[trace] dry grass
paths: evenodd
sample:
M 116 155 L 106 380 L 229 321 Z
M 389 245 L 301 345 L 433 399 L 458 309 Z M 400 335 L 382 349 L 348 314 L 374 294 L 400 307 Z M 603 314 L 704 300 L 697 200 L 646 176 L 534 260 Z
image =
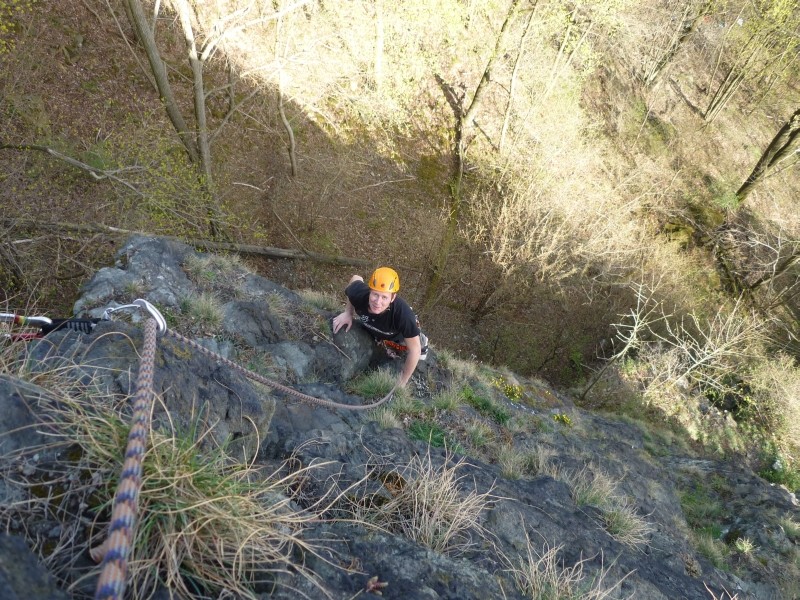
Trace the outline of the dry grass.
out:
M 214 295 L 204 292 L 199 294 L 193 295 L 182 299 L 181 306 L 182 313 L 190 320 L 192 326 L 198 327 L 205 332 L 214 332 L 218 331 L 222 324 L 223 318 L 223 313 L 221 305 L 218 299 Z
M 294 559 L 296 549 L 314 553 L 318 550 L 299 536 L 305 526 L 318 518 L 325 508 L 299 510 L 290 500 L 289 487 L 304 474 L 298 471 L 288 476 L 263 472 L 251 464 L 238 463 L 221 447 L 210 447 L 207 432 L 198 427 L 190 431 L 151 431 L 144 461 L 136 534 L 129 560 L 128 584 L 134 598 L 150 598 L 158 585 L 166 585 L 181 597 L 190 597 L 200 589 L 218 596 L 230 595 L 255 599 L 257 586 L 272 582 L 277 572 L 293 571 L 313 580 L 313 575 Z M 40 398 L 36 409 L 50 440 L 45 447 L 28 449 L 13 456 L 3 457 L 2 463 L 12 470 L 4 474 L 23 498 L 0 506 L 0 515 L 7 525 L 24 516 L 27 522 L 60 523 L 61 535 L 56 545 L 35 537 L 30 541 L 43 554 L 47 565 L 62 581 L 73 581 L 81 574 L 73 569 L 77 557 L 104 539 L 111 501 L 121 469 L 128 430 L 128 399 L 97 395 L 87 383 L 76 384 L 67 367 L 36 376 L 36 381 L 54 391 Z M 51 464 L 12 475 L 17 464 L 35 462 L 34 454 L 55 457 Z
M 616 592 L 624 579 L 613 584 L 607 583 L 608 569 L 602 568 L 590 577 L 583 570 L 588 559 L 583 559 L 568 568 L 559 557 L 562 547 L 549 547 L 546 543 L 540 551 L 534 548 L 526 531 L 527 549 L 526 555 L 514 561 L 508 561 L 510 565 L 508 569 L 513 578 L 517 588 L 525 597 L 531 600 L 603 600 L 607 598 L 617 597 Z
M 571 489 L 573 498 L 577 505 L 588 505 L 598 507 L 605 506 L 609 497 L 616 493 L 618 481 L 612 478 L 602 471 L 590 465 L 586 465 L 581 470 L 565 473 L 565 481 Z
M 378 423 L 382 429 L 397 429 L 402 428 L 402 421 L 390 407 L 382 406 L 370 412 L 370 418 Z
M 305 302 L 318 309 L 328 311 L 337 311 L 343 309 L 343 303 L 341 298 L 332 294 L 312 289 L 303 289 L 298 292 L 301 297 Z
M 481 373 L 478 363 L 473 360 L 466 360 L 459 358 L 452 352 L 444 348 L 440 350 L 437 348 L 437 357 L 441 365 L 452 373 L 453 380 L 452 387 L 455 388 L 460 384 L 464 384 L 474 379 L 481 379 Z
M 705 583 L 704 585 L 710 596 L 710 600 L 738 600 L 738 594 L 732 594 L 725 589 L 718 597 Z
M 297 340 L 306 338 L 316 340 L 320 338 L 328 340 L 332 339 L 332 334 L 330 321 L 322 315 L 318 313 L 316 308 L 310 303 L 298 303 L 294 302 L 279 292 L 272 292 L 266 295 L 266 299 L 270 312 L 280 323 L 283 333 L 287 338 Z
M 549 447 L 542 444 L 537 444 L 533 450 L 529 454 L 529 461 L 528 465 L 532 475 L 546 475 L 559 480 L 559 471 L 552 461 L 552 459 L 555 455 L 555 451 Z
M 603 520 L 606 530 L 619 542 L 631 548 L 637 548 L 647 545 L 653 529 L 652 525 L 638 513 L 636 506 L 628 497 L 613 496 L 610 500 L 607 507 L 603 510 Z
M 465 430 L 469 442 L 472 447 L 478 449 L 482 449 L 489 445 L 494 439 L 494 433 L 492 429 L 484 420 L 473 418 L 465 425 Z
M 187 255 L 182 267 L 192 280 L 200 284 L 229 283 L 241 272 L 245 270 L 241 257 L 235 254 L 226 255 L 218 254 L 198 254 L 192 253 Z
M 352 506 L 353 515 L 358 521 L 402 535 L 435 551 L 456 554 L 462 553 L 488 535 L 481 524 L 481 514 L 490 507 L 494 499 L 492 491 L 478 492 L 474 485 L 468 487 L 465 476 L 458 473 L 465 463 L 463 458 L 454 462 L 448 454 L 440 465 L 435 464 L 429 449 L 426 454 L 413 457 L 409 463 L 396 468 L 397 480 L 404 483 L 394 489 L 392 498 L 379 506 L 366 507 Z
M 503 476 L 509 479 L 518 479 L 526 475 L 530 472 L 529 467 L 531 463 L 531 458 L 529 454 L 517 448 L 512 444 L 503 444 L 500 448 L 498 454 L 498 462 Z
M 653 529 L 649 522 L 639 514 L 634 503 L 627 497 L 619 494 L 617 489 L 619 482 L 600 470 L 588 465 L 578 471 L 567 472 L 563 477 L 572 490 L 573 498 L 578 505 L 589 505 L 600 509 L 606 531 L 621 543 L 633 548 L 648 544 L 649 535 Z

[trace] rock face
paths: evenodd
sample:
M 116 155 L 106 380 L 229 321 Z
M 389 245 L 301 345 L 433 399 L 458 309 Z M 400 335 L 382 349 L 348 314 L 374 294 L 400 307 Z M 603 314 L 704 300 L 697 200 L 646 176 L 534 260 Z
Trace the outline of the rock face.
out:
M 71 596 L 58 588 L 54 579 L 42 566 L 28 547 L 25 540 L 20 537 L 0 534 L 0 596 L 5 600 L 68 600 Z
M 450 409 L 433 407 L 433 397 L 452 382 L 454 374 L 437 361 L 434 348 L 409 385 L 416 402 L 396 424 L 382 426 L 367 411 L 333 410 L 297 400 L 252 382 L 239 372 L 169 336 L 158 338 L 154 387 L 161 400 L 154 411 L 153 427 L 191 427 L 200 420 L 210 428 L 208 443 L 229 445 L 235 455 L 276 470 L 286 464 L 309 468 L 293 503 L 312 506 L 331 494 L 332 486 L 351 502 L 380 505 L 391 500 L 413 477 L 405 468 L 418 459 L 434 469 L 458 463 L 456 486 L 462 494 L 487 494 L 490 501 L 456 551 L 432 549 L 393 526 L 374 527 L 339 517 L 334 507 L 299 534 L 307 540 L 326 540 L 322 551 L 301 557 L 313 579 L 283 572 L 275 576 L 274 588 L 256 592 L 263 598 L 326 597 L 343 600 L 380 591 L 385 598 L 475 600 L 530 598 L 511 574 L 533 554 L 556 550 L 560 568 L 582 568 L 585 587 L 603 573 L 608 587 L 618 584 L 611 597 L 660 600 L 725 598 L 786 599 L 787 582 L 781 582 L 780 561 L 797 555 L 798 538 L 780 525 L 799 516 L 796 498 L 789 491 L 770 485 L 742 467 L 696 457 L 658 443 L 642 425 L 578 410 L 567 399 L 540 382 L 524 382 L 524 398 L 503 399 L 502 418 L 490 419 L 475 402 Z M 357 327 L 330 337 L 322 333 L 334 312 L 313 308 L 298 295 L 230 263 L 224 268 L 185 245 L 149 238 L 133 238 L 121 249 L 116 266 L 99 270 L 75 305 L 75 315 L 101 317 L 106 309 L 130 303 L 134 295 L 151 301 L 177 327 L 208 349 L 308 395 L 348 405 L 365 402 L 348 391 L 347 383 L 377 360 L 370 336 Z M 139 313 L 130 321 L 100 322 L 91 334 L 59 330 L 22 350 L 32 373 L 60 372 L 69 380 L 112 396 L 132 394 L 142 342 Z M 48 392 L 34 384 L 8 374 L 0 376 L 0 446 L 6 474 L 26 469 L 34 458 L 24 450 L 42 444 L 46 430 L 36 423 L 36 400 Z M 721 569 L 691 543 L 686 493 L 720 509 L 707 519 L 721 526 L 718 545 L 746 537 L 757 545 L 751 556 L 742 556 L 737 575 Z M 645 526 L 633 542 L 610 525 L 611 513 L 601 508 L 604 498 L 581 500 L 575 482 L 584 473 L 614 481 L 613 491 Z M 483 423 L 495 446 L 514 449 L 520 456 L 539 457 L 538 466 L 511 474 L 498 453 L 466 434 L 475 423 Z M 25 564 L 24 573 L 45 573 L 19 537 L 0 536 L 0 565 Z M 35 599 L 68 597 L 49 585 L 17 584 L 0 568 L 0 597 Z M 448 427 L 451 451 L 426 442 L 413 427 L 433 420 Z M 191 301 L 212 291 L 218 299 L 218 321 L 192 316 Z M 11 482 L 0 485 L 0 509 L 22 499 L 27 490 Z M 22 532 L 26 527 L 7 518 L 8 528 Z M 471 455 L 459 463 L 467 445 Z

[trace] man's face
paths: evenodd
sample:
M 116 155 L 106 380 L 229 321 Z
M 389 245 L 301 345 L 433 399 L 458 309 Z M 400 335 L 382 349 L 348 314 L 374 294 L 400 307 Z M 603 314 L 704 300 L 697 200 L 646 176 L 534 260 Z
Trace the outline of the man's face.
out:
M 379 314 L 386 310 L 394 299 L 395 294 L 371 290 L 369 296 L 369 312 L 373 314 Z

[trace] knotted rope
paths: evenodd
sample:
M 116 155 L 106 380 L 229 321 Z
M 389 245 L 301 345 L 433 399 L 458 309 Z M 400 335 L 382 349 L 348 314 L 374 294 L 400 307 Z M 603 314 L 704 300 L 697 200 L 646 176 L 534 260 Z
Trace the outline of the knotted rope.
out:
M 150 418 L 154 397 L 153 384 L 157 331 L 168 334 L 185 345 L 243 374 L 251 379 L 307 402 L 328 408 L 351 410 L 371 410 L 388 401 L 396 391 L 398 384 L 385 396 L 374 403 L 363 405 L 348 405 L 310 396 L 262 376 L 204 347 L 198 343 L 166 327 L 166 321 L 150 303 L 138 299 L 135 305 L 149 312 L 153 317 L 144 322 L 144 340 L 133 402 L 132 426 L 129 433 L 120 480 L 114 498 L 108 536 L 102 544 L 89 552 L 95 561 L 102 561 L 102 569 L 95 592 L 95 600 L 119 600 L 123 599 L 127 578 L 127 561 L 133 542 L 138 510 L 138 502 L 142 481 L 142 465 L 150 428 Z

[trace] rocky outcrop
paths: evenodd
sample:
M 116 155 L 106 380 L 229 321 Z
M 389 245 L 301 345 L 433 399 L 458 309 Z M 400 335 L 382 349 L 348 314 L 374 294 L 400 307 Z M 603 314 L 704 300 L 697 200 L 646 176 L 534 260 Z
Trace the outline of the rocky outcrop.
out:
M 53 577 L 48 573 L 30 550 L 26 542 L 22 537 L 0 534 L 0 596 L 5 600 L 69 600 L 70 595 L 59 589 Z
M 448 386 L 454 375 L 436 360 L 435 347 L 410 384 L 420 411 L 449 426 L 449 451 L 408 435 L 415 416 L 384 428 L 366 411 L 332 410 L 298 400 L 253 382 L 214 359 L 168 337 L 159 339 L 154 384 L 161 400 L 154 413 L 154 427 L 189 427 L 200 419 L 211 428 L 210 442 L 232 444 L 237 456 L 253 458 L 268 470 L 308 468 L 292 502 L 309 506 L 338 493 L 349 502 L 386 502 L 396 493 L 385 474 L 403 482 L 404 466 L 423 456 L 434 469 L 460 460 L 467 446 L 466 424 L 484 420 L 496 444 L 542 459 L 540 467 L 511 475 L 499 465 L 498 454 L 475 443 L 459 467 L 457 486 L 464 493 L 488 494 L 492 499 L 458 552 L 434 551 L 391 527 L 379 529 L 341 517 L 337 503 L 330 504 L 324 517 L 299 533 L 310 542 L 324 540 L 323 550 L 297 557 L 315 577 L 282 572 L 276 575 L 273 588 L 257 590 L 262 598 L 326 597 L 343 600 L 380 591 L 385 598 L 471 600 L 525 598 L 510 573 L 533 552 L 557 547 L 559 564 L 567 568 L 582 566 L 588 583 L 603 572 L 608 583 L 620 582 L 613 596 L 656 600 L 725 598 L 738 593 L 737 600 L 781 598 L 778 564 L 796 550 L 798 540 L 780 526 L 788 518 L 798 520 L 798 504 L 792 492 L 771 485 L 741 466 L 700 458 L 660 443 L 637 423 L 582 411 L 545 384 L 520 380 L 524 398 L 503 399 L 503 423 L 512 418 L 525 426 L 507 427 L 468 403 L 453 411 L 433 407 L 433 395 Z M 130 303 L 132 291 L 159 307 L 171 323 L 210 349 L 311 396 L 350 405 L 364 402 L 350 391 L 347 383 L 375 360 L 371 338 L 357 327 L 335 336 L 322 335 L 292 321 L 292 316 L 324 324 L 336 313 L 310 307 L 298 295 L 232 264 L 219 274 L 210 263 L 201 277 L 186 265 L 204 257 L 186 246 L 151 238 L 133 238 L 121 249 L 116 266 L 98 271 L 74 306 L 78 315 L 101 317 L 106 308 Z M 138 314 L 129 322 L 100 322 L 91 334 L 59 330 L 23 350 L 33 372 L 58 372 L 70 380 L 118 398 L 132 393 L 142 340 Z M 45 390 L 8 374 L 0 379 L 0 448 L 9 460 L 42 441 L 34 407 Z M 758 546 L 752 558 L 744 557 L 737 575 L 722 569 L 694 547 L 685 511 L 687 492 L 721 508 L 711 519 L 721 528 L 719 543 L 745 536 Z M 602 473 L 616 484 L 614 490 L 647 525 L 635 544 L 614 534 L 598 502 L 579 502 L 569 477 L 581 473 Z M 212 290 L 219 299 L 222 318 L 216 329 L 187 317 L 186 300 Z M 3 484 L 0 504 L 18 501 L 27 493 L 23 487 Z M 59 597 L 31 589 L 28 599 Z

